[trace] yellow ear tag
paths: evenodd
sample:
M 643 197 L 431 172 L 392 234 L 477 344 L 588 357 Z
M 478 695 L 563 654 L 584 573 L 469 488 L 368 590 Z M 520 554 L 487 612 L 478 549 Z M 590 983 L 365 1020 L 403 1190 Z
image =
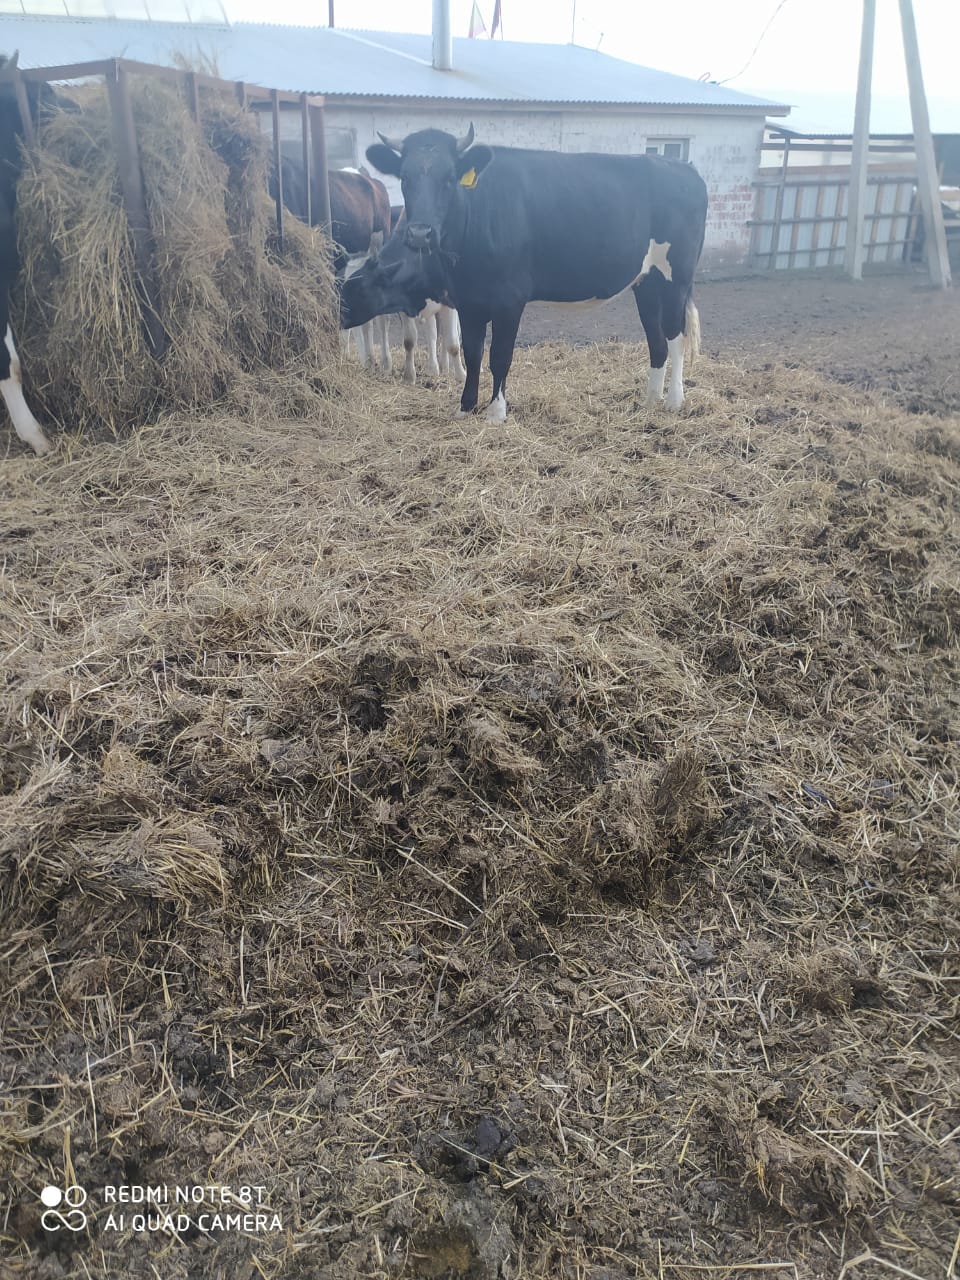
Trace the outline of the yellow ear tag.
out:
M 464 173 L 460 180 L 460 184 L 468 188 L 472 188 L 476 186 L 477 182 L 477 174 L 475 168 L 471 168 Z

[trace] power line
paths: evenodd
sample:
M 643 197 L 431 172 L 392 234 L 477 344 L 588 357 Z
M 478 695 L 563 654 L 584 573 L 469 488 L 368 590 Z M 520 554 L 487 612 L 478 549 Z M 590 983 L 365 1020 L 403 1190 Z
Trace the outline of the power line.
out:
M 768 21 L 762 30 L 756 44 L 747 61 L 741 69 L 734 75 L 716 83 L 722 85 L 728 83 L 734 79 L 738 78 L 748 69 L 761 45 L 768 31 L 783 7 L 787 2 L 787 0 L 779 0 L 779 3 Z

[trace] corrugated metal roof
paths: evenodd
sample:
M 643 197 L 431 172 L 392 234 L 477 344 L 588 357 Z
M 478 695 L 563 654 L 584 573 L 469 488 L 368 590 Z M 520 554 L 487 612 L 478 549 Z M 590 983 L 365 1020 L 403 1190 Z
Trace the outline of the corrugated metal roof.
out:
M 221 0 L 0 0 L 0 14 L 14 14 L 23 16 L 66 17 L 82 19 L 128 19 L 230 25 Z
M 228 27 L 106 19 L 87 20 L 5 16 L 4 39 L 19 50 L 23 67 L 61 64 L 117 56 L 170 65 L 174 55 L 201 55 L 215 63 L 221 76 L 291 91 L 324 94 L 330 97 L 408 98 L 477 102 L 684 106 L 729 111 L 776 112 L 782 104 L 641 66 L 576 46 L 487 40 L 454 40 L 454 71 L 437 71 L 431 65 L 431 36 L 243 23 Z

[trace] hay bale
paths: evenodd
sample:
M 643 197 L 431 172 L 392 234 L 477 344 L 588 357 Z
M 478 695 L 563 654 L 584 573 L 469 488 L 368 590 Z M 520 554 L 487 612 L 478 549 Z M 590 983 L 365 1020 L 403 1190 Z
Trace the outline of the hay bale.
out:
M 79 113 L 60 112 L 46 122 L 20 181 L 18 227 L 22 272 L 14 299 L 14 320 L 34 401 L 40 413 L 68 428 L 121 430 L 140 425 L 169 410 L 199 411 L 218 405 L 240 413 L 300 415 L 318 411 L 338 363 L 336 302 L 327 237 L 290 217 L 285 225 L 284 252 L 279 254 L 267 184 L 268 154 L 255 119 L 221 94 L 203 93 L 200 124 L 194 121 L 175 86 L 136 78 L 131 88 L 154 255 L 159 314 L 171 343 L 160 361 L 148 349 L 137 296 L 133 248 L 122 201 L 106 91 L 101 85 L 77 90 Z

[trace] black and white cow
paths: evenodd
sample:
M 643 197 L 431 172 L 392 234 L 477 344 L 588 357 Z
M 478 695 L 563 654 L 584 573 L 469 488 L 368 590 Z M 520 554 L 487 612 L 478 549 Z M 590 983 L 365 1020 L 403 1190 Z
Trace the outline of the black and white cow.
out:
M 9 413 L 17 435 L 39 455 L 48 453 L 53 447 L 28 406 L 23 394 L 20 363 L 14 342 L 9 315 L 10 292 L 19 270 L 15 219 L 17 186 L 22 167 L 21 143 L 22 122 L 16 93 L 14 75 L 17 65 L 17 53 L 10 58 L 0 55 L 0 333 L 4 334 L 0 348 L 0 393 Z M 60 99 L 46 83 L 27 82 L 27 96 L 34 119 L 38 117 L 40 108 L 60 106 Z
M 347 282 L 341 296 L 341 324 L 348 327 L 390 310 L 418 314 L 428 296 L 458 308 L 467 373 L 460 412 L 475 410 L 487 323 L 492 323 L 490 363 L 494 386 L 487 417 L 499 423 L 506 417 L 505 385 L 523 309 L 529 301 L 572 303 L 606 299 L 632 287 L 650 351 L 649 406 L 658 404 L 663 394 L 668 353 L 672 361 L 667 408 L 682 407 L 684 350 L 696 351 L 700 322 L 692 297 L 693 276 L 703 244 L 707 205 L 706 185 L 691 165 L 655 156 L 573 154 L 473 145 L 473 126 L 462 140 L 433 128 L 368 148 L 367 157 L 378 171 L 400 177 L 405 204 L 407 229 L 391 239 L 381 256 Z

